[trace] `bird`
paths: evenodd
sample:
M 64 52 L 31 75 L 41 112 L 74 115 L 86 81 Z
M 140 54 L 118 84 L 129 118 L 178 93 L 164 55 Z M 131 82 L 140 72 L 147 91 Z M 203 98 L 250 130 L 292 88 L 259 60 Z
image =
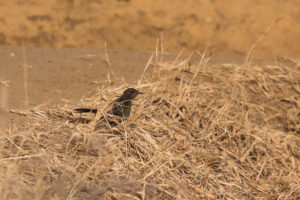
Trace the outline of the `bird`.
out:
M 143 92 L 139 92 L 139 91 L 133 88 L 129 88 L 125 90 L 121 96 L 114 101 L 112 103 L 112 109 L 106 113 L 110 114 L 109 115 L 117 116 L 121 118 L 123 120 L 129 117 L 130 115 L 132 104 L 132 100 L 135 99 L 136 96 L 140 94 L 143 94 Z M 90 113 L 97 114 L 98 110 L 97 109 L 83 108 L 77 108 L 73 110 L 78 113 Z M 104 118 L 103 115 L 100 119 L 100 120 Z M 109 120 L 110 124 L 112 123 Z

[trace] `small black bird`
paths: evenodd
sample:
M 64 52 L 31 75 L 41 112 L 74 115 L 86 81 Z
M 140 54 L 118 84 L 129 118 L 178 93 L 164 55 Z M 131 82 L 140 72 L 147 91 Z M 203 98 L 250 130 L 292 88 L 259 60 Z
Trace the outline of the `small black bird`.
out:
M 113 102 L 113 106 L 111 110 L 107 113 L 109 114 L 123 118 L 123 119 L 129 117 L 130 115 L 131 108 L 132 104 L 132 100 L 139 94 L 143 94 L 144 93 L 140 92 L 133 88 L 128 88 L 123 92 L 122 96 L 117 99 Z M 92 113 L 96 114 L 97 113 L 97 109 L 81 108 L 76 108 L 75 111 L 79 113 Z M 103 118 L 102 116 L 101 119 Z

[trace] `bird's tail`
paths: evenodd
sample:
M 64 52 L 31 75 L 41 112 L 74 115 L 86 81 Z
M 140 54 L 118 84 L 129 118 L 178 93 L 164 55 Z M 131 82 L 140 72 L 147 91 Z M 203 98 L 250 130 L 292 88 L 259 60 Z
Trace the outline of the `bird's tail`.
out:
M 97 109 L 82 108 L 78 108 L 74 109 L 75 112 L 82 113 L 90 113 L 88 112 L 96 114 L 97 113 Z

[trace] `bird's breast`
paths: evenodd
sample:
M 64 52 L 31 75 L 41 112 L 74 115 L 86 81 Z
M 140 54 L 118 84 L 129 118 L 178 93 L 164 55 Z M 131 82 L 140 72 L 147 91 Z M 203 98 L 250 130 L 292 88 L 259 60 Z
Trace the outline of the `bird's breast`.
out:
M 111 112 L 114 115 L 121 117 L 128 117 L 130 116 L 130 112 L 132 104 L 132 102 L 130 101 L 125 101 L 123 102 L 119 102 L 115 104 Z

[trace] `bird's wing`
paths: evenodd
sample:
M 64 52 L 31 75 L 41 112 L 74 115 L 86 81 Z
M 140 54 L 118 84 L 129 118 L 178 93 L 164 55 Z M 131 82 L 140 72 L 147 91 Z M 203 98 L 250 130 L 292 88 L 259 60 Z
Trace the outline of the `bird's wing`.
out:
M 77 108 L 73 110 L 79 113 L 89 113 L 90 112 L 96 114 L 97 113 L 97 109 L 83 108 Z

